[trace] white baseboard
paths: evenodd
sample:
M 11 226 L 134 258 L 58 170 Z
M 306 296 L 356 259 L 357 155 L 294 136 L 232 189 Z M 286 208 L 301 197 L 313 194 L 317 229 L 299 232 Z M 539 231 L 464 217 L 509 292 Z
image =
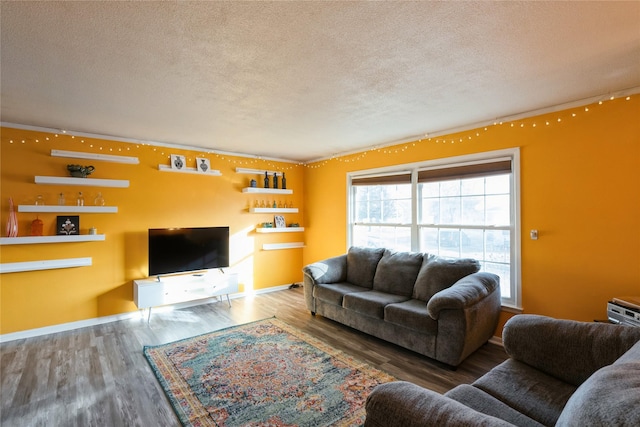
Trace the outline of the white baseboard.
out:
M 145 309 L 136 311 L 113 315 L 54 325 L 22 331 L 0 335 L 0 343 L 41 336 L 56 333 L 69 331 L 86 327 L 94 326 L 117 321 L 126 320 L 143 317 Z M 282 285 L 253 291 L 249 293 L 243 292 L 229 295 L 230 300 L 254 295 L 268 293 L 287 289 L 292 285 Z M 162 306 L 172 309 L 177 309 L 210 303 L 218 300 L 218 298 L 210 298 L 200 300 L 192 301 L 176 304 L 169 306 Z M 153 308 L 154 311 L 163 309 L 161 307 L 155 308 Z
M 493 337 L 489 339 L 489 343 L 495 344 L 500 346 L 503 347 L 504 347 L 503 342 L 501 337 L 493 336 Z

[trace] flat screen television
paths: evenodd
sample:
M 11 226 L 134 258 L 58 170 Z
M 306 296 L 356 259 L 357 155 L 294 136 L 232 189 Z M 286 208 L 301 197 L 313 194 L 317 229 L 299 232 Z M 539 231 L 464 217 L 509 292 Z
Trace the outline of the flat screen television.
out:
M 219 227 L 173 228 L 157 228 L 148 230 L 148 248 L 149 276 L 154 276 L 229 267 L 229 226 Z

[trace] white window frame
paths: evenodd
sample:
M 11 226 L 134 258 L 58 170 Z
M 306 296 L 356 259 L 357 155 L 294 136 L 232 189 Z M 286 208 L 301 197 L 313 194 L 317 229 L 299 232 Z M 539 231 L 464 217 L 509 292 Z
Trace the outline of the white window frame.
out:
M 503 307 L 509 307 L 517 310 L 521 310 L 521 259 L 520 170 L 520 151 L 518 147 L 510 149 L 498 150 L 473 154 L 399 165 L 347 173 L 347 249 L 352 245 L 352 241 L 355 211 L 355 202 L 353 180 L 361 178 L 375 177 L 411 172 L 412 194 L 412 216 L 411 233 L 412 239 L 411 250 L 416 251 L 418 247 L 418 222 L 417 183 L 419 170 L 450 167 L 510 159 L 512 164 L 511 183 L 511 229 L 510 278 L 511 298 L 503 298 L 502 303 Z

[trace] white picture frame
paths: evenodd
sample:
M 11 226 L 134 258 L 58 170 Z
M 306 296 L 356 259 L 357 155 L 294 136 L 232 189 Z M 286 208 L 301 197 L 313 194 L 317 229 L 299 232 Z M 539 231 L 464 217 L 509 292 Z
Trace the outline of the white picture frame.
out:
M 181 170 L 185 169 L 186 165 L 186 160 L 184 155 L 171 154 L 170 156 L 171 160 L 171 167 L 172 169 Z
M 196 171 L 200 173 L 210 173 L 211 170 L 210 161 L 209 159 L 200 157 L 196 157 Z
M 275 215 L 274 218 L 275 228 L 285 228 L 286 226 L 286 224 L 284 216 L 280 215 Z

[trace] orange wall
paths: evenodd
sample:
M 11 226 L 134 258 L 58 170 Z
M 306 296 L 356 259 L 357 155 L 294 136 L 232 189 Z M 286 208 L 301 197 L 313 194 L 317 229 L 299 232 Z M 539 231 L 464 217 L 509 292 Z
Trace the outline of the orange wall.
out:
M 346 176 L 348 172 L 515 147 L 520 147 L 521 163 L 522 283 L 522 302 L 524 312 L 581 320 L 606 319 L 606 302 L 614 296 L 640 295 L 640 96 L 636 95 L 627 100 L 620 99 L 578 108 L 486 127 L 460 133 L 378 149 L 313 164 L 305 169 L 306 237 L 308 244 L 304 252 L 304 264 L 346 252 L 347 198 Z M 539 229 L 539 241 L 529 240 L 529 229 Z M 503 322 L 511 315 L 505 312 Z M 501 325 L 495 333 L 500 336 Z
M 0 246 L 2 263 L 92 256 L 93 266 L 0 275 L 1 334 L 136 310 L 132 300 L 132 280 L 146 276 L 146 231 L 148 227 L 226 225 L 231 227 L 232 262 L 245 289 L 260 289 L 300 281 L 302 265 L 347 251 L 346 176 L 347 172 L 514 147 L 521 147 L 522 283 L 524 312 L 583 320 L 606 317 L 606 301 L 615 296 L 640 295 L 640 128 L 640 96 L 636 95 L 629 100 L 621 99 L 579 108 L 440 137 L 365 152 L 303 166 L 112 141 L 98 140 L 3 128 L 1 150 L 1 224 L 4 232 L 10 196 L 16 204 L 32 204 L 37 194 L 43 194 L 48 204 L 54 204 L 59 191 L 64 191 L 70 204 L 78 188 L 33 184 L 33 175 L 65 176 L 67 163 L 95 164 L 94 178 L 130 179 L 130 189 L 85 188 L 87 203 L 91 203 L 97 191 L 102 191 L 108 205 L 118 205 L 118 214 L 81 214 L 82 233 L 92 225 L 107 236 L 105 242 Z M 272 220 L 272 215 L 250 214 L 246 209 L 258 198 L 240 192 L 253 176 L 235 173 L 236 166 L 259 169 L 284 170 L 294 194 L 286 198 L 302 209 L 299 214 L 286 215 L 287 222 L 300 222 L 306 232 L 258 235 L 252 230 L 258 223 Z M 159 172 L 157 164 L 168 164 L 169 153 L 184 154 L 193 162 L 196 155 L 210 158 L 212 167 L 224 173 L 220 178 Z M 50 157 L 52 149 L 138 156 L 140 165 L 127 165 Z M 306 248 L 262 252 L 262 243 L 304 241 Z M 35 214 L 19 213 L 20 235 L 27 235 Z M 54 234 L 55 214 L 40 214 L 47 234 Z M 528 240 L 528 230 L 535 228 L 541 233 L 538 241 Z M 503 322 L 511 315 L 503 312 Z
M 57 193 L 64 192 L 67 204 L 74 204 L 78 191 L 83 191 L 86 205 L 92 205 L 98 191 L 102 192 L 107 205 L 119 207 L 117 214 L 80 214 L 81 234 L 86 234 L 89 227 L 96 227 L 99 234 L 106 234 L 106 240 L 101 242 L 15 245 L 0 245 L 1 263 L 83 257 L 92 257 L 92 266 L 84 267 L 4 274 L 0 275 L 1 334 L 134 311 L 132 281 L 147 276 L 147 229 L 157 227 L 229 225 L 231 234 L 231 264 L 240 274 L 241 290 L 262 289 L 301 281 L 302 249 L 262 251 L 262 244 L 305 240 L 302 233 L 258 234 L 254 230 L 257 224 L 273 220 L 273 214 L 250 214 L 247 208 L 257 200 L 274 200 L 273 194 L 260 197 L 241 193 L 253 177 L 262 185 L 262 176 L 235 173 L 236 167 L 285 171 L 288 187 L 294 191 L 293 195 L 275 197 L 279 201 L 290 201 L 301 210 L 299 214 L 285 214 L 286 221 L 304 224 L 302 200 L 303 167 L 295 164 L 226 156 L 131 143 L 75 137 L 7 128 L 2 128 L 1 149 L 1 223 L 3 236 L 8 215 L 8 201 L 11 196 L 15 205 L 34 204 L 36 195 L 43 194 L 46 204 L 57 204 Z M 89 178 L 128 179 L 130 188 L 102 188 L 34 184 L 34 175 L 67 176 L 66 164 L 92 164 L 97 168 Z M 222 171 L 222 176 L 206 176 L 158 171 L 158 164 L 169 165 L 168 154 L 185 154 L 189 166 L 195 167 L 195 156 L 210 158 L 212 168 Z M 132 165 L 49 156 L 52 149 L 132 156 L 139 157 L 140 164 Z M 20 237 L 29 235 L 31 222 L 38 216 L 44 223 L 44 235 L 55 235 L 56 214 L 18 213 Z

